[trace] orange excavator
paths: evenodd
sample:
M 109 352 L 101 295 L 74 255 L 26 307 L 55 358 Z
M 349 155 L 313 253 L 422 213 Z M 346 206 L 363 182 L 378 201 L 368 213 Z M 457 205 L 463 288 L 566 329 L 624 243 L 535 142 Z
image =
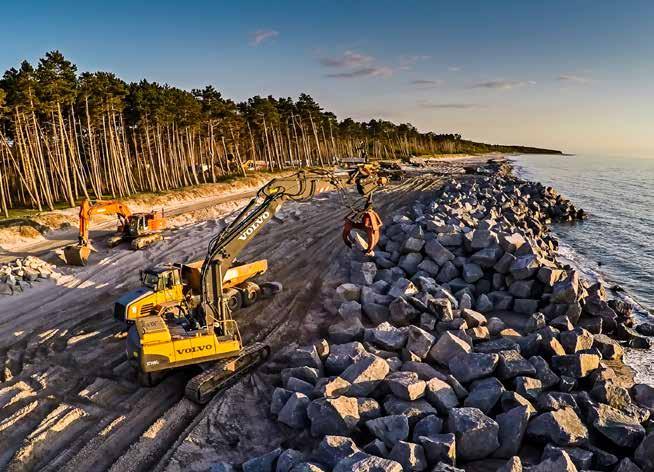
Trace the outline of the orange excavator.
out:
M 78 244 L 67 246 L 64 250 L 64 256 L 67 264 L 82 266 L 86 265 L 91 252 L 95 250 L 92 246 L 89 239 L 89 226 L 94 215 L 117 215 L 119 222 L 116 234 L 107 240 L 108 247 L 114 247 L 124 241 L 130 241 L 132 249 L 141 249 L 163 239 L 161 232 L 166 226 L 166 219 L 163 212 L 132 213 L 126 205 L 120 202 L 111 200 L 105 201 L 99 200 L 93 203 L 86 199 L 80 204 L 79 218 L 80 222 L 79 229 Z

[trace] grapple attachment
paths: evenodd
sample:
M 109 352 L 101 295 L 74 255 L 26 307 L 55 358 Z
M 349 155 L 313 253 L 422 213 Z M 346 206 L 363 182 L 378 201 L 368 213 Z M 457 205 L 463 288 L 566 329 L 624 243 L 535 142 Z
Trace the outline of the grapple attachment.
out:
M 343 240 L 348 247 L 352 247 L 354 243 L 359 246 L 364 250 L 366 254 L 371 254 L 378 243 L 380 238 L 382 223 L 381 219 L 377 213 L 372 209 L 368 209 L 363 211 L 350 213 L 345 219 L 343 231 Z M 365 233 L 365 238 L 361 237 L 361 233 Z
M 82 266 L 86 266 L 88 259 L 92 249 L 89 245 L 85 245 L 75 244 L 76 245 L 71 245 L 64 248 L 64 256 L 65 260 L 68 265 Z

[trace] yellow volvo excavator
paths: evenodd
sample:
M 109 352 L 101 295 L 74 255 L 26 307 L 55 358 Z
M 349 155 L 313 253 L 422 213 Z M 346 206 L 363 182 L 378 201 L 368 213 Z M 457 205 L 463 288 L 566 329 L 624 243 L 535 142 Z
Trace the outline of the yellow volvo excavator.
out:
M 151 283 L 165 289 L 167 284 L 180 287 L 180 292 L 169 294 L 170 301 L 162 300 L 157 309 L 137 314 L 127 336 L 127 358 L 137 370 L 140 383 L 153 386 L 168 370 L 197 364 L 203 370 L 187 383 L 185 391 L 187 397 L 200 404 L 205 403 L 238 374 L 246 372 L 266 359 L 269 353 L 269 346 L 259 343 L 244 347 L 237 323 L 233 318 L 227 287 L 235 287 L 248 280 L 253 272 L 262 269 L 259 261 L 250 267 L 237 264 L 236 257 L 272 218 L 281 204 L 287 201 L 307 201 L 323 188 L 331 187 L 340 191 L 347 202 L 344 182 L 354 183 L 363 201 L 347 205 L 351 212 L 345 217 L 343 236 L 345 243 L 350 246 L 356 243 L 366 252 L 371 252 L 379 240 L 381 220 L 372 207 L 372 193 L 387 181 L 378 175 L 376 166 L 366 163 L 342 176 L 335 172 L 323 170 L 300 171 L 290 176 L 272 180 L 260 189 L 255 197 L 230 224 L 211 240 L 206 257 L 198 271 L 188 270 L 183 281 L 184 265 L 170 266 L 169 270 L 151 271 Z M 184 285 L 190 286 L 194 277 L 197 291 L 196 300 L 191 302 L 182 294 Z M 124 304 L 119 309 L 121 319 L 130 308 Z M 165 273 L 173 277 L 160 278 Z

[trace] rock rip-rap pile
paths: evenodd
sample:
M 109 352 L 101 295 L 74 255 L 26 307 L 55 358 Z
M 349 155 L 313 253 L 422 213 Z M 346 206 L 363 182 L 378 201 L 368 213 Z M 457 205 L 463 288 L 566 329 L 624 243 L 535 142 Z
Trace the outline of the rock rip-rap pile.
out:
M 417 203 L 387 224 L 376 255 L 351 263 L 351 281 L 337 287 L 335 308 L 339 321 L 329 326 L 329 340 L 296 349 L 288 354 L 288 367 L 281 371 L 281 386 L 274 390 L 270 410 L 279 422 L 305 436 L 315 448 L 309 450 L 279 449 L 241 464 L 244 471 L 455 471 L 467 463 L 492 458 L 500 460 L 501 470 L 563 471 L 586 470 L 654 472 L 654 435 L 650 416 L 654 408 L 654 389 L 642 384 L 626 390 L 606 362 L 622 359 L 623 344 L 647 348 L 650 340 L 634 331 L 630 307 L 621 301 L 609 300 L 602 286 L 586 284 L 573 269 L 556 262 L 557 242 L 546 227 L 550 222 L 576 220 L 586 216 L 552 189 L 514 178 L 505 165 L 492 165 L 490 175 L 447 183 L 431 201 Z
M 10 263 L 0 264 L 0 295 L 13 295 L 22 292 L 31 286 L 32 282 L 50 278 L 54 271 L 54 266 L 38 258 L 32 256 L 28 256 L 24 258 L 19 258 Z

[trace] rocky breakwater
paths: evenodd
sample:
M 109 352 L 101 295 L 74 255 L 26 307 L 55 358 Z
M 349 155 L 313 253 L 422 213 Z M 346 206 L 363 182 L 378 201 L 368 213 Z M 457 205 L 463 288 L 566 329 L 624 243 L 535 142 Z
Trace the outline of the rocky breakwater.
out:
M 492 164 L 489 176 L 463 177 L 444 186 L 432 200 L 418 203 L 386 224 L 380 246 L 374 257 L 352 262 L 351 280 L 336 289 L 334 309 L 340 320 L 328 327 L 328 339 L 290 351 L 271 401 L 271 412 L 281 424 L 297 432 L 291 448 L 280 448 L 239 465 L 245 471 L 425 471 L 490 470 L 568 471 L 585 470 L 654 472 L 653 389 L 618 375 L 624 345 L 649 348 L 650 340 L 633 329 L 629 305 L 608 299 L 602 286 L 585 283 L 573 269 L 556 262 L 557 242 L 546 226 L 552 221 L 580 219 L 584 214 L 550 188 L 516 179 L 505 165 Z M 230 464 L 215 464 L 215 470 L 233 470 Z
M 38 258 L 31 256 L 17 259 L 10 263 L 4 264 L 0 264 L 0 295 L 12 295 L 21 293 L 26 289 L 32 286 L 32 283 L 41 280 L 50 278 L 54 272 L 54 266 Z

